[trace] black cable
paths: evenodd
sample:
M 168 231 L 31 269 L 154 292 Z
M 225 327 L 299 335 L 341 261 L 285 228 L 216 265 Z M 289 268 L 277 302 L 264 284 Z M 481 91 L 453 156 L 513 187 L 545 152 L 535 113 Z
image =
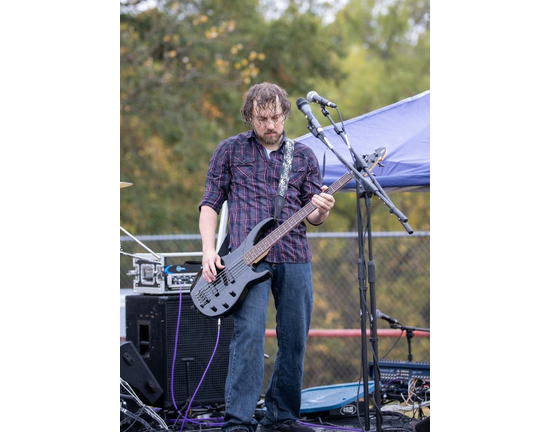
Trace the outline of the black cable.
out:
M 147 430 L 152 431 L 156 430 L 150 426 L 148 422 L 143 419 L 139 416 L 126 409 L 122 407 L 120 407 L 120 411 L 125 415 L 133 419 L 135 421 L 128 427 L 132 427 L 136 420 L 137 421 L 141 423 L 145 426 Z M 125 422 L 123 421 L 122 420 L 121 425 Z M 129 428 L 125 429 L 129 431 Z
M 404 333 L 404 331 L 403 330 L 395 342 L 391 348 L 390 346 L 390 348 L 385 355 L 381 357 L 381 360 L 384 360 L 391 352 L 394 349 Z
M 382 417 L 383 419 L 383 423 L 400 421 L 403 425 L 389 425 L 386 427 L 383 426 L 382 429 L 383 432 L 393 432 L 406 431 L 410 432 L 414 430 L 410 424 L 412 420 L 412 418 L 407 417 L 402 414 L 398 413 L 390 412 L 383 412 Z

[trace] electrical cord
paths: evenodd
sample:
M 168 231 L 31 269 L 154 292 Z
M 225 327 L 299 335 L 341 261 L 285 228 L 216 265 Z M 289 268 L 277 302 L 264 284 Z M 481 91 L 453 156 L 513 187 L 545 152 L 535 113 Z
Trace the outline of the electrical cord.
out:
M 217 327 L 218 327 L 216 343 L 210 359 L 207 365 L 199 383 L 195 391 L 188 404 L 187 410 L 183 419 L 181 427 L 180 432 L 183 431 L 184 426 L 188 419 L 188 415 L 192 405 L 194 399 L 202 384 L 206 374 L 208 371 L 213 360 L 214 356 L 217 351 L 218 346 L 220 337 L 221 329 L 221 318 L 218 318 L 218 322 Z M 179 414 L 179 409 L 178 412 Z
M 159 423 L 163 430 L 169 430 L 168 426 L 161 417 L 148 406 L 143 403 L 128 383 L 124 379 L 120 378 L 121 385 L 124 389 L 135 401 L 140 407 L 139 413 L 144 412 L 151 417 Z M 121 408 L 121 412 L 126 415 L 135 419 L 134 414 L 122 407 Z M 139 420 L 142 424 L 145 420 L 140 419 Z
M 180 289 L 179 292 L 179 306 L 175 340 L 174 354 L 172 363 L 171 380 L 171 394 L 174 407 L 180 416 L 183 416 L 181 431 L 188 419 L 188 415 L 194 399 L 203 382 L 205 376 L 210 367 L 218 347 L 221 330 L 221 318 L 218 318 L 218 322 L 217 327 L 218 327 L 216 343 L 213 352 L 209 361 L 193 395 L 188 403 L 187 409 L 185 415 L 182 414 L 177 405 L 174 395 L 174 375 L 177 353 L 178 337 L 181 317 L 182 297 L 183 287 L 180 279 L 178 281 Z
M 120 411 L 126 416 L 134 420 L 128 427 L 125 431 L 128 431 L 133 425 L 136 421 L 139 422 L 145 426 L 147 430 L 152 431 L 155 429 L 151 427 L 148 422 L 141 418 L 139 415 L 135 414 L 121 406 Z M 121 422 L 121 426 L 127 421 L 125 420 Z
M 171 393 L 172 402 L 177 412 L 181 415 L 181 413 L 178 408 L 175 400 L 174 391 L 174 380 L 175 366 L 177 355 L 178 342 L 180 322 L 181 317 L 182 297 L 182 287 L 181 280 L 178 279 L 179 287 L 180 287 L 179 294 L 179 306 L 177 320 L 175 339 L 174 346 L 174 351 L 173 358 L 172 362 L 170 387 Z

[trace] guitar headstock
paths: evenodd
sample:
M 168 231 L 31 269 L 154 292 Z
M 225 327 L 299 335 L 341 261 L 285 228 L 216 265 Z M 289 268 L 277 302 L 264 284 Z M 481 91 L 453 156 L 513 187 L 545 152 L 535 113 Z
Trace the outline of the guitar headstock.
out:
M 386 148 L 377 148 L 373 154 L 362 156 L 367 166 L 367 172 L 362 173 L 364 177 L 381 161 L 386 157 L 387 153 Z M 352 177 L 350 173 L 346 173 L 331 185 L 329 187 L 324 193 L 333 194 L 340 190 L 344 185 L 351 181 Z
M 386 157 L 387 153 L 387 152 L 386 148 L 377 148 L 372 154 L 368 155 L 363 155 L 363 159 L 367 165 L 368 170 L 370 171 Z M 383 166 L 382 164 L 379 165 Z

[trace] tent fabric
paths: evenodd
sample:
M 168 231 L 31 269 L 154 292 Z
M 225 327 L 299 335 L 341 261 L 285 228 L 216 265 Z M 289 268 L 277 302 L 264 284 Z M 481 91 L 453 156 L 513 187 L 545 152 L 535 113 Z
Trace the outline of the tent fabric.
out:
M 422 93 L 377 110 L 343 122 L 350 146 L 360 155 L 371 155 L 378 148 L 385 148 L 387 152 L 385 159 L 371 171 L 380 185 L 386 192 L 429 191 L 430 181 L 430 89 Z M 310 133 L 295 139 L 313 148 L 324 173 L 323 182 L 329 186 L 348 172 L 347 168 L 327 146 L 324 142 Z M 351 155 L 346 143 L 334 130 L 330 121 L 328 126 L 322 127 L 329 142 L 340 156 L 352 164 Z M 345 186 L 344 190 L 355 189 L 354 179 Z M 334 122 L 340 126 L 339 117 L 329 111 Z M 321 120 L 322 113 L 317 118 Z

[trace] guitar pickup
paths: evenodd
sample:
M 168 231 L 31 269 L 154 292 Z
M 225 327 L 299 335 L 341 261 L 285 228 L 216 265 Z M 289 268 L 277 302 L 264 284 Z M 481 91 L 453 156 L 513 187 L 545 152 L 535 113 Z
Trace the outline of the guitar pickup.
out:
M 202 291 L 197 294 L 197 298 L 199 302 L 201 307 L 203 307 L 209 303 L 210 301 L 210 300 Z
M 235 279 L 234 278 L 231 274 L 229 270 L 227 268 L 223 270 L 222 271 L 220 274 L 221 277 L 225 286 L 228 286 L 231 282 L 231 284 L 235 283 Z
M 220 275 L 218 275 L 214 281 L 208 285 L 211 287 L 211 292 L 217 297 L 219 296 L 219 292 L 218 285 L 220 285 L 220 279 L 219 281 Z

